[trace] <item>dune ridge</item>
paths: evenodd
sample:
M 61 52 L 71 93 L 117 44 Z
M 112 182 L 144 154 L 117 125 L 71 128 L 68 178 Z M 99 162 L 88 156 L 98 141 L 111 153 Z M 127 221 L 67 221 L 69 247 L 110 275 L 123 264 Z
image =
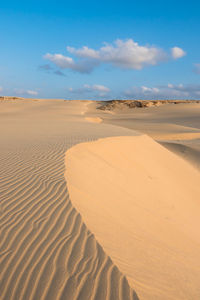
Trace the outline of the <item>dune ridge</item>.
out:
M 105 130 L 111 134 L 118 134 L 113 126 L 105 126 L 103 131 L 99 128 L 99 124 L 91 126 L 82 115 L 85 110 L 86 104 L 81 102 L 45 101 L 27 102 L 23 100 L 13 100 L 12 104 L 9 102 L 1 103 L 0 122 L 2 145 L 0 152 L 0 188 L 1 202 L 0 211 L 1 215 L 0 260 L 0 287 L 2 300 L 32 299 L 61 300 L 68 299 L 121 300 L 125 299 L 138 300 L 137 296 L 125 277 L 113 262 L 84 223 L 80 214 L 71 203 L 64 175 L 65 167 L 64 158 L 66 150 L 77 143 L 96 139 L 105 135 Z
M 72 202 L 82 215 L 88 227 L 95 235 L 101 245 L 128 278 L 130 285 L 134 286 L 140 299 L 144 300 L 155 299 L 171 299 L 175 300 L 188 299 L 198 300 L 200 296 L 199 284 L 200 276 L 200 237 L 199 233 L 200 223 L 199 219 L 200 205 L 200 173 L 184 160 L 169 151 L 145 135 L 128 137 L 114 137 L 101 139 L 92 142 L 78 144 L 66 151 L 66 178 Z
M 105 111 L 113 111 L 113 110 L 129 108 L 129 109 L 136 108 L 146 108 L 155 106 L 159 106 L 169 104 L 196 104 L 194 103 L 200 104 L 200 100 L 110 100 L 108 101 L 99 101 L 99 105 L 98 105 L 97 109 Z

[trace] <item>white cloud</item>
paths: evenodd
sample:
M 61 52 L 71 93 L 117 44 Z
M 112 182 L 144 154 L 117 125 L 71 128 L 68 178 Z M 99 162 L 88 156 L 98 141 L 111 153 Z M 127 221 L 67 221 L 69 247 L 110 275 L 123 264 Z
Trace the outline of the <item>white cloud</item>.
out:
M 144 99 L 199 99 L 200 97 L 200 85 L 182 85 L 184 84 L 174 85 L 170 83 L 169 84 L 165 86 L 151 87 L 147 87 L 143 86 L 139 87 L 133 87 L 128 90 L 125 91 L 124 95 L 130 99 L 139 99 L 137 98 Z
M 158 93 L 159 91 L 159 89 L 155 87 L 154 88 L 150 88 L 145 86 L 142 86 L 141 89 L 143 93 Z
M 170 82 L 167 86 L 169 87 L 167 88 L 173 88 L 173 86 Z
M 29 90 L 19 89 L 15 89 L 15 93 L 18 95 L 24 96 L 29 95 L 30 96 L 34 96 L 38 95 L 38 92 L 33 90 Z
M 94 85 L 91 87 L 89 87 L 95 91 L 96 89 L 96 91 L 108 93 L 110 90 L 108 87 L 101 85 Z
M 4 91 L 3 90 L 3 89 L 0 85 L 0 92 Z
M 38 95 L 38 92 L 36 91 L 31 90 L 27 90 L 26 93 L 29 95 Z
M 97 84 L 91 85 L 86 84 L 82 86 L 84 87 L 78 88 L 71 88 L 73 87 L 68 88 L 69 92 L 82 95 L 83 94 L 89 94 L 91 93 L 97 96 L 103 97 L 104 96 L 110 92 L 110 90 L 107 86 Z
M 99 58 L 99 54 L 98 51 L 95 50 L 87 47 L 88 46 L 84 46 L 80 49 L 76 49 L 72 47 L 67 46 L 66 48 L 68 52 L 72 53 L 73 54 L 74 54 L 79 57 L 90 58 L 97 58 L 97 59 Z
M 54 63 L 61 68 L 68 68 L 73 67 L 74 63 L 73 59 L 69 57 L 61 55 L 62 54 L 54 54 L 54 55 L 47 53 L 44 57 L 44 58 L 49 60 Z
M 200 63 L 194 64 L 195 67 L 194 70 L 195 73 L 200 74 Z
M 69 69 L 82 73 L 90 73 L 96 65 L 96 63 L 84 60 L 85 61 L 81 61 L 75 62 L 74 61 L 71 57 L 65 56 L 61 54 L 51 54 L 47 53 L 44 57 L 45 59 L 49 60 L 62 69 Z
M 110 63 L 115 66 L 122 68 L 135 69 L 142 69 L 146 65 L 154 65 L 166 58 L 164 51 L 158 48 L 149 46 L 141 46 L 137 43 L 130 39 L 124 41 L 118 39 L 112 44 L 105 43 L 105 45 L 98 50 L 91 49 L 85 46 L 79 49 L 68 47 L 67 48 L 68 51 L 78 57 L 85 58 L 95 59 L 101 62 Z
M 163 50 L 159 48 L 154 46 L 145 45 L 140 45 L 132 39 L 122 40 L 118 39 L 111 44 L 106 43 L 101 47 L 97 50 L 84 46 L 81 48 L 76 49 L 76 48 L 67 46 L 66 48 L 69 53 L 74 56 L 74 58 L 60 54 L 50 54 L 48 53 L 43 57 L 55 64 L 62 69 L 70 69 L 82 73 L 90 73 L 94 68 L 103 63 L 108 64 L 123 69 L 133 69 L 140 70 L 146 66 L 155 65 L 170 58 L 169 54 Z M 182 57 L 187 54 L 179 47 L 175 47 L 171 49 L 171 56 L 175 59 Z
M 171 54 L 174 59 L 177 59 L 182 57 L 186 55 L 186 52 L 182 49 L 178 47 L 175 47 L 171 48 Z

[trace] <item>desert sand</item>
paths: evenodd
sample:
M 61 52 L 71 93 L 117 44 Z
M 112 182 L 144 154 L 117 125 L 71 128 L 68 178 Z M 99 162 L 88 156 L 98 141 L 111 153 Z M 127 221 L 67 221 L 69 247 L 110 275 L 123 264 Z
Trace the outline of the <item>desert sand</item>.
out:
M 0 128 L 1 132 L 0 165 L 1 224 L 0 253 L 0 280 L 1 299 L 47 299 L 77 299 L 81 300 L 90 299 L 191 299 L 196 300 L 200 298 L 199 282 L 200 278 L 200 235 L 199 231 L 200 197 L 199 148 L 200 118 L 200 103 L 192 103 L 153 105 L 149 107 L 100 109 L 103 103 L 90 101 L 73 101 L 5 98 L 0 101 Z

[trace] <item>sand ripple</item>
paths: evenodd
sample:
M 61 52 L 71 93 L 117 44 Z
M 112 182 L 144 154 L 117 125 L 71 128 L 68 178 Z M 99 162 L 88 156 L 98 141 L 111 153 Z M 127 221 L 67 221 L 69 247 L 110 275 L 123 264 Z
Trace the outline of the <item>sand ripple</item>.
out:
M 130 287 L 126 279 L 97 242 L 94 236 L 87 228 L 83 222 L 81 216 L 72 205 L 69 196 L 64 177 L 64 153 L 69 144 L 60 142 L 56 144 L 45 143 L 23 148 L 2 151 L 1 160 L 1 179 L 0 183 L 1 203 L 1 227 L 0 250 L 0 279 L 1 300 L 22 299 L 46 299 L 50 300 L 61 299 L 114 299 L 138 299 L 134 292 Z

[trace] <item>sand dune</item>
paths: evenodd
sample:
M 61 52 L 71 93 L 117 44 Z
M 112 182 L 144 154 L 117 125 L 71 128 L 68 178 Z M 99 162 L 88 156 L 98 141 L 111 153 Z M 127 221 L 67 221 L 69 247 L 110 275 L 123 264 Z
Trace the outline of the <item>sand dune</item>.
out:
M 104 111 L 111 111 L 120 110 L 128 108 L 130 109 L 141 108 L 157 107 L 162 105 L 171 104 L 171 105 L 176 104 L 174 105 L 183 104 L 190 104 L 188 103 L 196 104 L 194 103 L 200 104 L 200 101 L 198 100 L 111 100 L 109 101 L 99 101 L 99 106 L 98 104 L 97 108 Z
M 50 300 L 61 299 L 103 299 L 137 299 L 135 292 L 130 286 L 126 278 L 105 252 L 97 241 L 95 237 L 84 223 L 81 215 L 71 203 L 64 176 L 65 165 L 64 160 L 65 151 L 74 144 L 95 139 L 108 135 L 117 135 L 117 130 L 112 126 L 103 125 L 103 129 L 99 129 L 99 124 L 91 124 L 84 120 L 82 113 L 86 110 L 87 102 L 47 101 L 35 101 L 21 99 L 1 102 L 0 121 L 1 138 L 0 163 L 1 226 L 0 249 L 0 296 L 1 300 L 22 299 L 46 299 Z
M 103 139 L 91 143 L 80 143 L 66 152 L 66 176 L 72 201 L 79 212 L 102 246 L 127 277 L 131 285 L 135 287 L 140 299 L 192 299 L 196 300 L 200 298 L 199 282 L 200 278 L 200 220 L 199 216 L 200 210 L 200 173 L 182 159 L 167 150 L 146 136 L 137 136 L 133 137 L 119 137 Z
M 133 110 L 128 108 L 121 111 L 107 111 L 96 109 L 99 104 L 91 101 L 73 101 L 28 99 L 7 97 L 0 100 L 0 131 L 1 137 L 0 160 L 0 229 L 0 300 L 67 299 L 74 300 L 133 300 L 144 297 L 151 295 L 156 295 L 154 299 L 170 299 L 168 295 L 175 295 L 179 286 L 181 299 L 199 299 L 199 264 L 199 246 L 194 224 L 189 223 L 192 214 L 194 222 L 199 226 L 197 215 L 199 214 L 198 204 L 194 202 L 199 184 L 194 184 L 199 173 L 175 156 L 169 159 L 170 152 L 135 130 L 148 134 L 153 137 L 175 134 L 196 134 L 200 133 L 199 114 L 199 104 L 187 104 L 155 106 Z M 68 190 L 72 177 L 66 182 L 64 172 L 71 172 L 65 164 L 65 152 L 71 148 L 74 153 L 77 144 L 88 145 L 88 141 L 90 146 L 98 145 L 99 156 L 94 155 L 93 149 L 82 156 L 78 149 L 78 159 L 87 164 L 87 168 L 75 178 L 77 186 L 82 182 L 76 181 L 86 172 L 84 180 L 88 183 L 94 167 L 100 172 L 91 178 L 91 192 L 95 192 L 92 205 L 88 206 L 87 213 L 81 212 Z M 190 139 L 183 141 L 161 139 L 161 143 L 195 164 L 199 158 L 199 139 Z M 183 173 L 188 183 L 184 185 L 184 198 L 189 194 L 193 196 L 189 205 L 185 198 L 184 204 L 186 209 L 182 206 L 182 202 L 172 203 L 174 198 L 167 198 L 165 204 L 159 201 L 166 192 L 170 194 L 169 183 L 173 188 L 180 200 L 179 187 L 183 185 L 176 172 Z M 140 176 L 133 180 L 127 174 L 135 158 L 139 162 L 142 154 L 151 145 L 157 154 L 154 161 L 148 159 L 149 152 L 144 160 L 149 162 L 142 169 L 138 168 Z M 104 221 L 110 223 L 98 228 L 101 232 L 97 232 L 89 220 L 99 196 L 102 202 L 106 201 Z M 124 216 L 131 213 L 134 206 L 130 205 L 130 211 L 124 210 L 129 203 L 133 187 L 142 201 L 130 217 L 124 221 Z M 177 167 L 172 177 L 164 172 L 163 160 L 156 161 L 161 153 Z M 162 183 L 159 192 L 160 198 L 147 202 L 151 197 L 145 197 L 150 187 L 155 191 L 159 185 L 157 181 Z M 115 210 L 117 203 L 121 205 L 122 222 L 118 225 L 118 216 Z M 141 181 L 146 173 L 147 188 L 141 190 Z M 99 222 L 98 216 L 103 212 L 99 208 L 91 219 L 96 216 L 95 225 Z M 84 190 L 80 187 L 80 202 L 85 198 Z M 155 172 L 152 177 L 148 172 L 151 163 Z M 110 208 L 106 199 L 116 197 L 116 202 L 110 202 Z M 118 238 L 123 230 L 125 238 L 122 243 Z M 180 285 L 169 287 L 172 279 Z M 111 247 L 107 247 L 104 242 L 110 238 Z M 120 145 L 116 144 L 115 137 L 119 137 Z M 164 258 L 169 265 L 161 265 Z M 175 242 L 175 249 L 170 247 L 172 241 Z M 98 193 L 96 193 L 96 180 L 98 180 Z M 156 213 L 157 208 L 161 214 L 159 218 Z M 153 238 L 153 233 L 162 240 Z M 166 284 L 166 273 L 170 279 Z M 183 219 L 188 220 L 182 227 Z M 106 216 L 111 212 L 109 221 Z M 175 272 L 169 272 L 173 266 Z M 102 244 L 99 236 L 103 236 Z M 77 167 L 84 167 L 81 163 Z M 111 187 L 112 191 L 105 190 Z M 161 235 L 160 230 L 166 234 Z M 124 202 L 120 204 L 122 198 Z

